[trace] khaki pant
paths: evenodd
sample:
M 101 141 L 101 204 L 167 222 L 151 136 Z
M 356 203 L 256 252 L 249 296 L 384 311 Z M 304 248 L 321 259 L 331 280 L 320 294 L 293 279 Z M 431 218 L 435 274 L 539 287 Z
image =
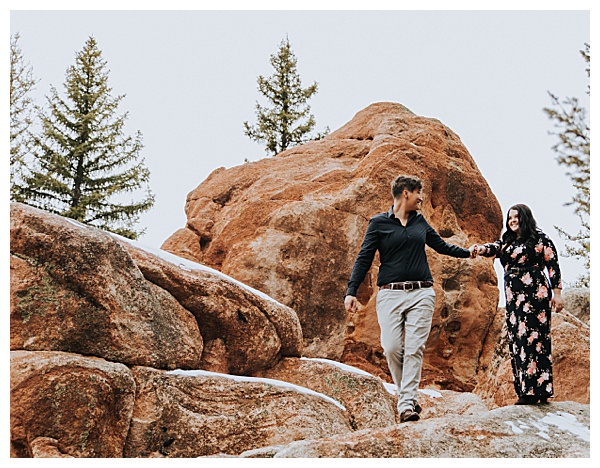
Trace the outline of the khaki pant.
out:
M 421 377 L 423 355 L 426 342 L 430 332 L 435 303 L 435 291 L 431 287 L 407 291 L 395 290 L 380 290 L 377 296 L 376 307 L 378 319 L 381 330 L 381 342 L 393 380 L 398 389 L 398 409 L 400 413 L 406 409 L 413 409 L 417 401 L 417 392 Z

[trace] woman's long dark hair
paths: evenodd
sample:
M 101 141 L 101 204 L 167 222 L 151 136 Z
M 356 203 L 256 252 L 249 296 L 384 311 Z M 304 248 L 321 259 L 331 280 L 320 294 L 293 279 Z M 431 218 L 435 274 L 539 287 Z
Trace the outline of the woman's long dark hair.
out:
M 535 246 L 539 239 L 537 224 L 534 218 L 531 210 L 527 205 L 521 204 L 517 204 L 508 209 L 506 223 L 506 230 L 502 236 L 502 239 L 506 246 L 511 244 L 518 238 L 525 241 L 528 246 L 533 247 Z M 516 233 L 509 228 L 509 214 L 511 210 L 516 210 L 518 214 L 519 226 L 518 232 Z

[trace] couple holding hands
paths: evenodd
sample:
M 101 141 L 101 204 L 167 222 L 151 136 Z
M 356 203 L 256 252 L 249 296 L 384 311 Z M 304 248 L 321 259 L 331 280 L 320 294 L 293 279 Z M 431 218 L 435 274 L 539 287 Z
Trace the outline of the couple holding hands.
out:
M 550 238 L 538 228 L 531 211 L 526 205 L 518 204 L 508 210 L 505 229 L 500 240 L 466 249 L 445 242 L 418 211 L 421 207 L 423 182 L 416 177 L 400 175 L 391 183 L 393 204 L 388 212 L 379 214 L 371 218 L 350 278 L 345 299 L 346 312 L 355 312 L 357 305 L 356 293 L 370 268 L 376 252 L 379 251 L 380 261 L 376 307 L 381 333 L 381 342 L 393 380 L 398 389 L 398 410 L 402 422 L 418 420 L 421 408 L 417 400 L 417 392 L 421 376 L 424 349 L 430 332 L 435 303 L 433 281 L 425 252 L 425 244 L 442 254 L 460 258 L 497 257 L 503 266 L 506 298 L 506 318 L 514 386 L 518 399 L 515 404 L 544 404 L 554 395 L 553 386 L 550 330 L 551 312 L 553 308 L 559 312 L 563 308 L 561 276 L 556 248 Z

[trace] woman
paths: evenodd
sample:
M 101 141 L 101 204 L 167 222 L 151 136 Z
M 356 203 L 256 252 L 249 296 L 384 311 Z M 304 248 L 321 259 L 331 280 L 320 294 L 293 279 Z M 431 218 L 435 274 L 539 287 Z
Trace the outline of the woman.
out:
M 509 209 L 506 222 L 506 229 L 501 239 L 496 242 L 478 246 L 478 254 L 488 257 L 497 256 L 505 269 L 506 318 L 514 386 L 518 399 L 515 404 L 524 405 L 548 402 L 548 398 L 553 397 L 553 386 L 550 332 L 551 312 L 553 306 L 559 313 L 565 305 L 561 296 L 562 284 L 557 252 L 551 239 L 538 228 L 530 208 L 522 204 L 517 204 Z M 543 272 L 547 268 L 548 276 Z

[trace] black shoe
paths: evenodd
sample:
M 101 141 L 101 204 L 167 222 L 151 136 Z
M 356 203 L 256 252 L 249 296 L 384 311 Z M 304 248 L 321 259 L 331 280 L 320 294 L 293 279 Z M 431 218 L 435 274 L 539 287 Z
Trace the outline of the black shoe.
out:
M 518 400 L 513 404 L 518 405 L 533 405 L 537 403 L 538 401 L 538 397 L 534 395 L 526 395 L 518 398 Z
M 407 409 L 402 412 L 400 416 L 401 422 L 414 421 L 418 421 L 420 418 L 419 414 L 411 409 Z
M 548 402 L 548 397 L 540 397 L 539 400 L 539 404 L 544 405 L 550 404 L 549 400 Z
M 422 411 L 422 407 L 417 403 L 415 403 L 414 407 L 414 411 L 418 414 L 420 414 Z

